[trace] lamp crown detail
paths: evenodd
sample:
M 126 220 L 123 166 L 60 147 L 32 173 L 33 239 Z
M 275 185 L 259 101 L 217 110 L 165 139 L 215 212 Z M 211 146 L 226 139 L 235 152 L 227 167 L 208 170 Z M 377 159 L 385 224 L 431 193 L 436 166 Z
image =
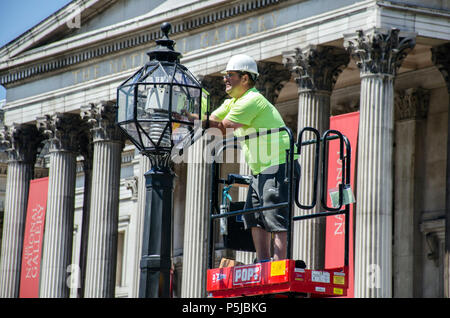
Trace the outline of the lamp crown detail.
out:
M 179 62 L 179 58 L 181 57 L 181 53 L 174 50 L 175 41 L 171 40 L 168 35 L 171 29 L 171 24 L 167 22 L 161 23 L 161 30 L 164 35 L 161 39 L 156 40 L 157 47 L 147 53 L 149 56 L 151 61 L 153 60 L 173 62 Z

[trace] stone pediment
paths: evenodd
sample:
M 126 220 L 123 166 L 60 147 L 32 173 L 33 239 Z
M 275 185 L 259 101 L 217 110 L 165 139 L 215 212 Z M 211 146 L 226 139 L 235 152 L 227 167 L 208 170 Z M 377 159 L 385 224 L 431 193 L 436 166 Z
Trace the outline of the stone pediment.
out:
M 41 52 L 46 54 L 50 52 L 61 53 L 73 49 L 72 42 L 77 47 L 92 43 L 87 43 L 83 39 L 87 38 L 97 40 L 103 40 L 107 37 L 113 37 L 118 34 L 109 31 L 125 24 L 131 24 L 135 27 L 139 27 L 140 21 L 155 17 L 178 8 L 188 6 L 200 0 L 74 0 L 15 39 L 0 48 L 0 70 L 9 67 L 26 63 L 42 56 Z
M 71 2 L 13 40 L 0 49 L 0 62 L 4 62 L 24 54 L 24 53 L 60 40 L 71 37 L 79 29 L 76 27 L 93 19 L 102 12 L 120 0 L 76 0 Z

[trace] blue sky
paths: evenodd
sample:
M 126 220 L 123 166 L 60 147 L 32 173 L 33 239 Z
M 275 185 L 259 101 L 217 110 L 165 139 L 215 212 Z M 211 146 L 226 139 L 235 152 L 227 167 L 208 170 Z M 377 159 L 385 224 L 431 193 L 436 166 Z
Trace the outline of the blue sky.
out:
M 6 44 L 37 24 L 44 19 L 64 6 L 72 0 L 0 0 L 0 47 L 2 47 Z M 5 98 L 5 90 L 0 84 L 0 100 Z

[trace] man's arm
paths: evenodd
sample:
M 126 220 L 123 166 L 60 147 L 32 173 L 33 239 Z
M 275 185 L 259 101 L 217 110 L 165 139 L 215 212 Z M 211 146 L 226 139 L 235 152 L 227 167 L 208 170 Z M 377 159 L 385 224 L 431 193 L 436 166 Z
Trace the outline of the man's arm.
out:
M 209 119 L 209 124 L 211 128 L 218 128 L 222 133 L 222 135 L 226 135 L 227 131 L 227 129 L 230 129 L 234 130 L 243 126 L 243 124 L 233 122 L 225 118 L 225 119 L 221 121 L 220 119 L 213 115 L 211 115 Z

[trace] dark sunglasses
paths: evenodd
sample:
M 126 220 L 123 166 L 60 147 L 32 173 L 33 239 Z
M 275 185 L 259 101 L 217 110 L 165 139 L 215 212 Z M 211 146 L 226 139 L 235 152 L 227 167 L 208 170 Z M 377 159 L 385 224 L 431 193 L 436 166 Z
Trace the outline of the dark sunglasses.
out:
M 240 78 L 243 74 L 242 72 L 236 72 L 234 73 L 228 73 L 223 76 L 224 79 L 228 80 L 233 76 L 237 74 Z

